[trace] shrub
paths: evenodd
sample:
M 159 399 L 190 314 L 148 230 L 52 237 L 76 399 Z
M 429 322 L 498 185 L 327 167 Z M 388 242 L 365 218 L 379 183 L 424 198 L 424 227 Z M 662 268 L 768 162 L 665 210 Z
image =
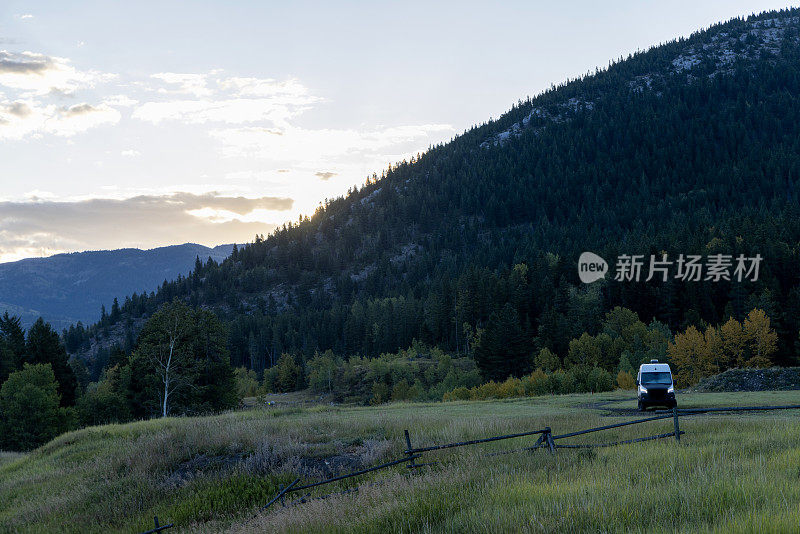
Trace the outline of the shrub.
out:
M 587 385 L 590 392 L 600 392 L 613 390 L 614 385 L 614 381 L 611 374 L 605 370 L 597 367 L 589 371 L 587 378 Z
M 409 394 L 411 388 L 409 386 L 408 382 L 404 379 L 395 384 L 392 390 L 391 397 L 391 401 L 401 401 L 410 400 L 411 398 Z
M 338 371 L 342 364 L 341 360 L 337 359 L 332 352 L 329 350 L 322 354 L 317 354 L 310 360 L 306 363 L 306 371 L 309 387 L 316 393 L 332 393 L 337 384 L 337 379 L 341 376 Z
M 556 355 L 546 347 L 541 349 L 535 358 L 535 366 L 540 369 L 546 372 L 553 372 L 561 367 L 561 362 L 557 355 Z
M 253 397 L 259 395 L 259 383 L 257 375 L 255 371 L 247 369 L 243 367 L 239 367 L 234 370 L 234 374 L 238 399 L 242 399 L 246 397 Z
M 497 398 L 499 397 L 499 384 L 494 381 L 490 381 L 471 389 L 471 398 L 474 400 L 483 400 Z
M 497 392 L 497 398 L 512 398 L 525 396 L 525 389 L 521 379 L 510 377 L 498 385 Z
M 541 369 L 536 369 L 533 373 L 523 378 L 523 383 L 525 390 L 525 394 L 528 396 L 533 396 L 544 395 L 550 393 L 550 381 L 548 375 Z
M 629 373 L 625 371 L 620 371 L 617 376 L 617 385 L 620 389 L 629 390 L 635 389 L 636 386 L 634 377 Z
M 78 400 L 76 407 L 80 423 L 85 426 L 112 423 L 123 423 L 131 420 L 133 416 L 122 386 L 120 365 L 118 364 L 105 370 L 102 379 L 96 383 L 91 383 L 84 394 Z
M 268 392 L 277 392 L 281 393 L 293 391 L 303 388 L 303 371 L 292 355 L 283 353 L 276 364 L 276 365 L 264 371 L 264 389 Z
M 444 394 L 442 401 L 470 400 L 471 396 L 471 391 L 467 388 L 462 386 L 456 388 L 453 390 Z
M 371 404 L 380 404 L 389 401 L 389 388 L 387 384 L 383 382 L 375 381 L 372 387 L 372 395 Z
M 558 370 L 551 375 L 551 391 L 556 394 L 566 394 L 575 392 L 576 386 L 575 379 L 573 375 L 562 370 Z
M 421 381 L 417 379 L 414 384 L 414 385 L 410 387 L 408 391 L 407 396 L 409 400 L 421 400 L 425 396 L 424 387 Z
M 58 385 L 50 363 L 34 365 L 25 364 L 23 369 L 10 374 L 0 389 L 0 447 L 15 450 L 28 450 L 40 446 L 68 428 L 74 418 L 74 410 L 59 408 L 60 398 L 58 392 Z
M 443 400 L 462 400 L 467 399 L 480 400 L 496 398 L 507 398 L 553 394 L 566 394 L 587 391 L 599 392 L 613 390 L 614 382 L 612 375 L 607 371 L 599 367 L 591 368 L 580 366 L 567 371 L 559 370 L 549 375 L 540 368 L 521 379 L 510 377 L 502 383 L 498 383 L 491 381 L 470 389 L 463 387 L 456 388 L 443 396 Z
M 124 395 L 107 387 L 106 382 L 102 382 L 88 389 L 86 393 L 79 398 L 76 407 L 80 424 L 86 426 L 113 423 L 123 423 L 131 420 L 132 416 Z
M 591 370 L 590 366 L 580 365 L 571 368 L 565 372 L 568 375 L 567 382 L 563 385 L 564 389 L 559 392 L 563 394 L 572 393 L 587 392 L 591 390 L 589 382 L 589 377 Z
M 394 400 L 441 400 L 445 394 L 459 387 L 471 388 L 482 384 L 482 379 L 473 359 L 467 358 L 452 358 L 436 348 L 429 348 L 416 341 L 411 348 L 393 353 L 385 353 L 375 358 L 353 357 L 347 359 L 336 357 L 330 350 L 316 355 L 305 363 L 307 385 L 316 393 L 329 393 L 337 400 L 345 402 L 372 403 Z M 375 383 L 383 383 L 389 392 L 384 396 L 381 386 L 374 391 Z M 264 381 L 269 384 L 268 376 Z

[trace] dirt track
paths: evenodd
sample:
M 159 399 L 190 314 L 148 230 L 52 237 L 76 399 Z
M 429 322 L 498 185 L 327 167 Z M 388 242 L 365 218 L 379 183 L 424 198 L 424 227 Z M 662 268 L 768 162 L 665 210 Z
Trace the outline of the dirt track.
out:
M 637 416 L 644 417 L 659 413 L 667 413 L 671 411 L 664 408 L 649 409 L 645 412 L 640 412 L 636 406 L 636 397 L 632 397 L 624 399 L 616 399 L 583 405 L 583 407 L 604 412 L 600 415 L 608 417 L 629 416 Z

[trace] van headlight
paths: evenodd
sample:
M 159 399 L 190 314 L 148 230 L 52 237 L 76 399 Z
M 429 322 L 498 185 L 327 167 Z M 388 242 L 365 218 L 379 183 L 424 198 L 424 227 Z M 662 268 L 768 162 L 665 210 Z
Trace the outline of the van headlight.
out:
M 667 390 L 667 393 L 674 393 L 674 386 L 672 385 L 671 384 Z
M 641 385 L 639 387 L 639 392 L 643 393 L 647 393 L 647 388 Z

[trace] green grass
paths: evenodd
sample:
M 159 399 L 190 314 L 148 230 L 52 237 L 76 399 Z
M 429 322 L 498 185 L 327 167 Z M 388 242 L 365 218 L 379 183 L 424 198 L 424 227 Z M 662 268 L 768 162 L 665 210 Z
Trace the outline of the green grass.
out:
M 360 491 L 256 513 L 276 493 L 278 485 L 292 481 L 299 468 L 343 454 L 366 466 L 402 456 L 402 429 L 409 428 L 414 444 L 420 446 L 551 426 L 556 434 L 631 419 L 615 410 L 636 407 L 628 392 L 615 392 L 597 395 L 571 395 L 500 401 L 411 404 L 404 403 L 373 407 L 340 407 L 320 406 L 256 409 L 202 418 L 174 418 L 89 428 L 66 434 L 28 455 L 0 454 L 0 532 L 137 532 L 152 528 L 152 516 L 178 524 L 171 532 L 504 532 L 796 532 L 800 526 L 800 420 L 796 411 L 682 417 L 681 428 L 687 432 L 679 446 L 672 439 L 593 450 L 561 450 L 554 457 L 542 451 L 486 457 L 481 455 L 532 444 L 534 437 L 431 453 L 424 458 L 441 463 L 412 473 L 401 466 L 312 491 L 312 497 L 358 486 Z M 695 393 L 680 396 L 681 407 L 799 403 L 799 392 Z M 671 419 L 573 438 L 575 443 L 603 442 L 671 431 Z
M 6 452 L 0 451 L 0 465 L 20 458 L 25 455 L 21 453 L 11 452 Z

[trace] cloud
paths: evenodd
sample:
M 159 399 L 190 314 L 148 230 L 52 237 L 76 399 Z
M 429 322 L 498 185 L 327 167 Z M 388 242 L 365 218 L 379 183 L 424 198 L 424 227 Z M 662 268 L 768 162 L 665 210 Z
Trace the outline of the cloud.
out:
M 62 107 L 60 111 L 63 117 L 67 117 L 67 118 L 80 116 L 90 114 L 98 111 L 100 109 L 86 103 L 82 103 L 84 104 L 79 104 L 68 107 Z
M 93 199 L 70 201 L 37 200 L 21 202 L 0 202 L 0 261 L 10 261 L 24 256 L 50 254 L 59 252 L 102 248 L 149 247 L 172 243 L 195 242 L 210 244 L 235 241 L 242 242 L 251 240 L 256 233 L 270 233 L 278 224 L 263 222 L 271 212 L 283 212 L 292 209 L 293 200 L 289 198 L 271 197 L 252 198 L 221 196 L 215 193 L 195 194 L 179 192 L 167 195 L 145 195 L 123 199 Z
M 276 124 L 285 124 L 291 118 L 303 111 L 304 102 L 271 99 L 189 100 L 162 102 L 148 102 L 137 108 L 132 115 L 133 118 L 156 124 L 169 120 L 178 121 L 190 124 L 202 124 L 212 122 L 237 124 L 267 121 Z
M 164 72 L 151 75 L 151 78 L 161 80 L 167 84 L 170 88 L 160 88 L 158 92 L 167 93 L 182 93 L 191 94 L 197 97 L 201 97 L 210 96 L 213 92 L 207 87 L 206 74 L 176 73 Z
M 267 96 L 271 97 L 280 95 L 298 97 L 304 97 L 309 95 L 309 90 L 296 79 L 292 78 L 283 81 L 279 81 L 269 78 L 265 79 L 250 77 L 229 77 L 231 78 L 221 79 L 217 81 L 220 88 L 224 90 L 229 90 L 238 96 L 249 97 L 263 97 Z
M 94 178 L 116 172 L 132 181 L 151 164 L 163 165 L 164 189 L 151 184 L 149 189 L 104 186 L 94 193 L 87 186 L 74 192 L 119 198 L 72 199 L 39 197 L 18 202 L 0 202 L 0 258 L 74 250 L 144 246 L 190 241 L 213 243 L 250 240 L 255 233 L 266 233 L 296 214 L 313 211 L 321 197 L 341 194 L 340 183 L 352 183 L 441 139 L 454 131 L 450 125 L 432 124 L 342 128 L 300 128 L 297 118 L 325 101 L 295 78 L 226 77 L 220 70 L 197 74 L 163 72 L 146 77 L 126 75 L 118 81 L 113 75 L 78 69 L 67 59 L 37 53 L 1 51 L 0 56 L 0 140 L 24 139 L 39 143 L 42 154 L 48 154 L 50 142 L 44 135 L 68 137 L 95 128 L 105 127 L 109 140 L 88 135 L 51 146 L 65 146 L 68 176 L 93 176 L 86 183 L 109 183 Z M 182 176 L 185 171 L 204 183 L 200 189 L 170 183 L 169 175 Z M 276 196 L 247 199 L 256 188 Z M 175 143 L 176 151 L 153 150 L 165 142 Z M 187 147 L 199 159 L 186 164 Z M 47 184 L 62 195 L 67 190 L 51 181 Z M 213 188 L 228 194 L 201 193 Z M 148 160 L 125 159 L 144 155 Z M 125 128 L 106 128 L 121 123 Z M 317 185 L 310 191 L 309 180 Z M 194 193 L 167 193 L 176 190 Z
M 308 162 L 310 158 L 323 163 L 355 155 L 380 155 L 388 149 L 396 149 L 405 145 L 413 145 L 417 147 L 427 140 L 433 140 L 433 135 L 454 130 L 451 125 L 440 124 L 425 124 L 392 127 L 369 130 L 339 129 L 321 129 L 315 130 L 290 127 L 281 130 L 278 136 L 274 130 L 261 127 L 245 127 L 214 130 L 209 133 L 221 142 L 224 156 L 233 157 L 254 157 L 299 163 Z
M 259 122 L 268 122 L 276 126 L 287 126 L 289 120 L 323 100 L 310 94 L 309 90 L 294 78 L 282 81 L 270 79 L 231 77 L 227 78 L 211 78 L 213 73 L 201 74 L 160 73 L 152 77 L 166 83 L 167 87 L 158 87 L 157 92 L 164 94 L 184 93 L 198 98 L 188 98 L 145 102 L 133 112 L 133 118 L 156 124 L 166 121 L 178 121 L 190 124 L 218 123 L 239 124 Z
M 31 109 L 26 103 L 22 102 L 15 102 L 11 104 L 4 107 L 3 111 L 9 114 L 23 119 L 28 116 L 32 113 Z
M 335 172 L 327 172 L 319 171 L 314 174 L 323 181 L 326 181 L 333 177 L 337 175 L 337 173 Z
M 80 71 L 71 66 L 69 60 L 65 58 L 47 56 L 43 54 L 25 51 L 18 53 L 0 50 L 0 85 L 25 92 L 26 96 L 33 95 L 45 95 L 49 93 L 71 94 L 80 88 L 93 87 L 99 82 L 113 80 L 116 75 L 94 71 Z
M 23 74 L 21 75 L 34 74 L 40 75 L 45 71 L 52 68 L 52 59 L 40 54 L 35 54 L 28 52 L 24 52 L 20 54 L 13 54 L 6 51 L 0 51 L 0 74 Z
M 9 103 L 0 103 L 0 139 L 20 139 L 30 135 L 45 133 L 68 137 L 98 126 L 117 123 L 122 118 L 118 111 L 104 104 L 96 106 L 86 103 L 82 103 L 67 107 L 60 107 L 53 105 L 41 106 L 32 101 L 24 101 L 20 100 Z
M 0 140 L 18 139 L 45 134 L 61 136 L 71 136 L 98 126 L 116 124 L 122 116 L 111 104 L 120 106 L 136 104 L 135 100 L 119 95 L 98 104 L 79 102 L 69 106 L 62 105 L 64 97 L 75 98 L 80 90 L 94 89 L 98 84 L 107 84 L 117 77 L 113 74 L 78 70 L 71 65 L 68 59 L 27 51 L 15 53 L 0 49 L 0 86 L 4 87 L 8 100 L 0 92 Z
M 241 215 L 245 215 L 255 210 L 269 210 L 286 211 L 292 208 L 293 200 L 289 198 L 271 197 L 249 198 L 240 196 L 234 197 L 219 196 L 215 193 L 209 193 L 201 195 L 189 193 L 176 193 L 168 197 L 171 203 L 181 204 L 188 209 L 207 208 L 225 210 Z M 164 197 L 141 196 L 136 198 L 148 203 L 161 201 Z
M 59 109 L 55 116 L 50 117 L 45 124 L 45 131 L 56 135 L 69 136 L 101 125 L 112 124 L 119 122 L 121 116 L 118 111 L 104 104 L 97 106 L 84 103 L 68 107 L 63 107 Z
M 30 20 L 34 18 L 34 15 L 30 14 L 19 14 L 21 15 L 17 15 L 17 18 L 21 20 Z
M 122 94 L 117 95 L 113 95 L 109 97 L 104 98 L 103 103 L 109 106 L 116 107 L 130 107 L 135 105 L 140 102 L 126 95 Z

